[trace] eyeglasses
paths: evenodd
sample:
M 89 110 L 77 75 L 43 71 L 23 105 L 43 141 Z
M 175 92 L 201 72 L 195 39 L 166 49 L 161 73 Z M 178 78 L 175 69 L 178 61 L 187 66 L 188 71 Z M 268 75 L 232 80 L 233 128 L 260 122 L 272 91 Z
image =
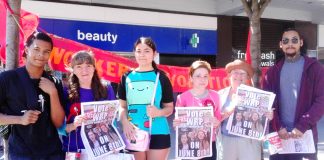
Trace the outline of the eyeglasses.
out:
M 295 37 L 294 37 L 291 39 L 286 38 L 282 39 L 282 44 L 287 45 L 289 42 L 290 40 L 292 44 L 297 44 L 299 41 L 299 39 Z

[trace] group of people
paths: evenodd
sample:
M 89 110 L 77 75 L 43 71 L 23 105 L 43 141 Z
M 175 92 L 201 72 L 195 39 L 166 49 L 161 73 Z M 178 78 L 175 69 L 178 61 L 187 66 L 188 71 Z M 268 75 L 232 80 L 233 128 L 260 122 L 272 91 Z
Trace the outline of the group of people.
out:
M 27 39 L 25 50 L 26 65 L 17 69 L 0 73 L 0 125 L 10 125 L 9 148 L 9 158 L 17 160 L 47 159 L 52 160 L 64 159 L 66 151 L 81 152 L 81 159 L 87 159 L 80 133 L 80 127 L 85 118 L 81 114 L 80 103 L 85 102 L 116 99 L 113 89 L 110 85 L 105 85 L 101 82 L 95 67 L 95 61 L 92 54 L 87 51 L 79 51 L 72 56 L 70 63 L 71 74 L 67 86 L 63 86 L 59 80 L 43 71 L 53 47 L 53 43 L 50 37 L 44 33 L 38 31 Z M 274 111 L 266 114 L 267 118 L 273 119 L 270 124 L 270 131 L 277 131 L 281 139 L 300 138 L 306 130 L 313 130 L 315 147 L 318 141 L 316 123 L 320 120 L 324 112 L 324 92 L 323 88 L 324 72 L 323 66 L 315 60 L 307 57 L 300 51 L 303 41 L 298 32 L 292 28 L 283 32 L 280 46 L 285 56 L 268 70 L 263 80 L 263 89 L 274 92 L 277 96 L 273 105 Z M 174 107 L 173 93 L 170 81 L 164 72 L 158 69 L 153 59 L 157 53 L 156 46 L 151 38 L 141 37 L 135 42 L 134 49 L 135 59 L 138 64 L 138 67 L 124 74 L 119 84 L 117 97 L 120 101 L 121 107 L 119 111 L 123 134 L 130 140 L 134 140 L 137 128 L 150 133 L 150 145 L 148 151 L 129 151 L 134 155 L 136 160 L 167 160 L 171 145 L 170 129 L 166 118 L 173 113 Z M 226 65 L 225 69 L 228 75 L 230 86 L 217 92 L 208 88 L 211 69 L 210 63 L 199 60 L 192 63 L 189 70 L 189 76 L 192 88 L 178 96 L 175 106 L 180 107 L 194 106 L 198 107 L 213 106 L 214 116 L 208 116 L 213 127 L 212 138 L 212 157 L 202 159 L 246 160 L 261 160 L 262 142 L 231 135 L 226 128 L 228 118 L 233 112 L 235 104 L 235 94 L 240 84 L 247 84 L 255 73 L 250 65 L 241 60 L 236 60 Z M 312 154 L 277 154 L 270 156 L 271 160 L 296 160 L 305 158 L 316 159 L 316 153 Z M 175 118 L 172 126 L 178 126 L 181 122 Z M 257 121 L 260 115 L 251 115 L 251 119 Z M 63 136 L 63 145 L 59 138 L 58 129 Z M 203 130 L 200 137 L 206 136 Z M 190 133 L 186 134 L 188 140 Z M 244 113 L 240 116 L 243 120 Z M 199 137 L 199 132 L 195 134 Z

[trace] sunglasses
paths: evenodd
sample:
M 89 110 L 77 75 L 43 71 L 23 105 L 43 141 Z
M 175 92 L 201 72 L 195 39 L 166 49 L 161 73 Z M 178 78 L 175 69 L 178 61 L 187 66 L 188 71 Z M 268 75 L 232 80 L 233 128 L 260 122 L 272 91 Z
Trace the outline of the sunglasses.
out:
M 286 38 L 282 39 L 282 44 L 286 45 L 287 44 L 288 44 L 290 40 L 292 44 L 298 44 L 299 40 L 299 39 L 295 37 L 291 39 Z

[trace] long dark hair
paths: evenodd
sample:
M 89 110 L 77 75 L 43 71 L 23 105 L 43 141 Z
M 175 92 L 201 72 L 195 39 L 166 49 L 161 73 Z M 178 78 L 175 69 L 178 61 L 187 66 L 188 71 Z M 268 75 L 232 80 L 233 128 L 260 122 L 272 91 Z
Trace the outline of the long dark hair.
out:
M 179 134 L 180 135 L 178 139 L 178 141 L 179 149 L 183 149 L 184 145 L 182 143 L 182 139 L 181 141 L 182 137 L 183 136 L 185 135 L 187 138 L 187 143 L 189 147 L 190 145 L 190 141 L 188 135 L 188 133 L 186 132 L 181 132 L 183 133 Z
M 156 46 L 152 38 L 148 37 L 139 37 L 141 38 L 137 39 L 134 45 L 134 46 L 133 50 L 135 51 L 137 45 L 140 44 L 145 44 L 150 47 L 153 51 L 154 52 L 156 52 Z M 152 67 L 155 69 L 153 70 L 158 70 L 157 64 L 153 61 L 152 62 Z
M 95 69 L 94 74 L 92 78 L 91 84 L 91 88 L 94 96 L 94 100 L 96 101 L 102 99 L 106 99 L 108 95 L 107 94 L 107 88 L 101 83 L 100 78 L 98 74 L 96 69 Z M 79 80 L 76 75 L 72 73 L 70 76 L 69 81 L 68 92 L 70 101 L 73 102 L 80 102 L 80 92 L 79 94 L 80 85 Z M 72 68 L 76 65 L 77 65 L 85 63 L 93 65 L 95 67 L 95 61 L 93 56 L 91 52 L 85 51 L 79 51 L 72 56 L 71 62 L 71 66 Z
M 46 33 L 40 32 L 34 32 L 34 33 L 30 35 L 27 39 L 25 43 L 25 47 L 30 47 L 36 39 L 37 40 L 41 40 L 47 42 L 51 44 L 51 51 L 53 48 L 53 42 L 50 36 L 49 37 Z M 26 53 L 24 50 L 23 57 L 26 57 Z

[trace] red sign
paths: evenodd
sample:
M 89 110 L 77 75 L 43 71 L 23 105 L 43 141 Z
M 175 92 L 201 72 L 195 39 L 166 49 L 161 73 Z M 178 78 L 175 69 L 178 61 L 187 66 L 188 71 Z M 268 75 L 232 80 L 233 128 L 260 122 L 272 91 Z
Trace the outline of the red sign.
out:
M 53 35 L 49 35 L 52 37 L 54 43 L 54 47 L 49 60 L 49 63 L 52 69 L 64 72 L 66 72 L 65 67 L 69 66 L 69 62 L 73 53 L 82 50 L 87 50 L 93 52 L 96 60 L 96 67 L 99 75 L 105 79 L 114 82 L 118 83 L 120 81 L 120 77 L 127 71 L 132 68 L 136 68 L 137 66 L 136 62 L 109 52 L 94 48 L 88 46 L 74 41 L 62 38 Z M 159 69 L 165 71 L 171 82 L 173 86 L 174 92 L 182 92 L 186 90 L 191 87 L 190 81 L 188 75 L 189 71 L 189 67 L 181 67 L 162 65 L 158 65 Z M 228 83 L 224 69 L 213 69 L 211 73 L 209 88 L 217 90 L 223 88 L 228 85 Z

